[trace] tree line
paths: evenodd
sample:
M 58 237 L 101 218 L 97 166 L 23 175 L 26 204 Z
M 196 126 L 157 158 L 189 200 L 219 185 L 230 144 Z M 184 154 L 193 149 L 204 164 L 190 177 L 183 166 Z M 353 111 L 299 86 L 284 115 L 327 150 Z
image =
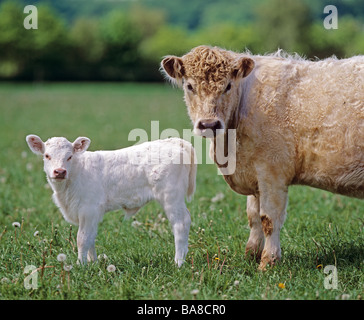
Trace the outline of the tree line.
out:
M 200 44 L 214 45 L 237 51 L 249 50 L 256 55 L 274 51 L 280 48 L 313 59 L 335 55 L 341 58 L 364 53 L 364 32 L 362 20 L 352 15 L 342 15 L 339 9 L 339 18 L 338 29 L 329 30 L 324 28 L 323 23 L 324 15 L 317 17 L 305 1 L 289 0 L 274 0 L 261 2 L 249 16 L 240 23 L 238 17 L 238 2 L 234 1 L 236 19 L 213 19 L 219 12 L 210 9 L 210 14 L 205 16 L 206 23 L 195 26 L 171 23 L 167 12 L 160 8 L 143 6 L 139 4 L 130 5 L 126 8 L 108 11 L 98 15 L 78 15 L 72 21 L 68 21 L 50 5 L 41 3 L 37 5 L 38 17 L 38 29 L 24 29 L 23 22 L 26 15 L 23 11 L 24 7 L 21 3 L 8 0 L 0 3 L 0 80 L 29 80 L 36 81 L 49 80 L 154 81 L 162 80 L 159 70 L 159 63 L 163 56 L 170 54 L 181 55 Z

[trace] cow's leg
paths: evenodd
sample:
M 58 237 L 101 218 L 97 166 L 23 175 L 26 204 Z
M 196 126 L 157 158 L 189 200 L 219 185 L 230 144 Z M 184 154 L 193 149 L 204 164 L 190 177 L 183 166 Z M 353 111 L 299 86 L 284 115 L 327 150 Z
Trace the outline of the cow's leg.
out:
M 95 248 L 95 239 L 97 234 L 98 222 L 97 214 L 93 215 L 82 215 L 82 213 L 79 217 L 79 227 L 77 235 L 78 259 L 82 265 L 88 261 L 95 261 L 97 258 Z
M 247 213 L 250 229 L 251 229 L 249 239 L 247 243 L 245 252 L 246 256 L 249 256 L 258 260 L 260 259 L 264 245 L 264 235 L 262 227 L 260 215 L 260 211 L 259 196 L 252 195 L 247 197 Z
M 260 215 L 262 227 L 265 237 L 265 243 L 261 258 L 259 269 L 265 270 L 267 264 L 274 265 L 281 258 L 280 237 L 280 231 L 286 216 L 286 210 L 288 195 L 288 191 L 286 186 L 277 187 L 276 185 L 271 184 L 270 186 L 263 183 L 260 187 Z

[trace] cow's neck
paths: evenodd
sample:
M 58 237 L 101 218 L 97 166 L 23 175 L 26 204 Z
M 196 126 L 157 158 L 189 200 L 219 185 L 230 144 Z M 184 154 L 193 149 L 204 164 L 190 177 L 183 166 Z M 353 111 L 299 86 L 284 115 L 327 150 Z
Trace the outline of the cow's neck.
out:
M 55 181 L 51 180 L 53 179 L 48 178 L 48 182 L 52 189 L 54 193 L 60 194 L 65 193 L 70 183 L 70 180 L 68 179 L 61 180 Z
M 235 144 L 238 124 L 239 118 L 239 108 L 240 107 L 236 106 L 231 113 L 230 117 L 225 120 L 225 131 L 222 138 L 222 136 L 215 137 L 211 139 L 212 141 L 211 146 L 210 155 L 213 156 L 214 161 L 220 169 L 229 168 L 229 161 L 236 161 L 235 156 L 235 150 L 236 146 Z M 222 159 L 224 163 L 219 162 L 217 154 L 217 148 L 223 148 L 220 154 L 220 160 Z M 223 139 L 219 141 L 216 140 Z

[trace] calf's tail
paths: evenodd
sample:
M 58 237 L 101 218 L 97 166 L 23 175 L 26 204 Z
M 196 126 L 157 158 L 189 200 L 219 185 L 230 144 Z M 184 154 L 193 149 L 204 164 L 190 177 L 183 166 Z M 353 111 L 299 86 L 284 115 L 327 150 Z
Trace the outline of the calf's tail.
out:
M 187 201 L 189 202 L 191 201 L 196 188 L 196 184 L 197 166 L 197 160 L 195 152 L 195 150 L 192 145 L 190 145 L 189 150 L 191 162 L 189 165 L 189 177 L 187 193 Z

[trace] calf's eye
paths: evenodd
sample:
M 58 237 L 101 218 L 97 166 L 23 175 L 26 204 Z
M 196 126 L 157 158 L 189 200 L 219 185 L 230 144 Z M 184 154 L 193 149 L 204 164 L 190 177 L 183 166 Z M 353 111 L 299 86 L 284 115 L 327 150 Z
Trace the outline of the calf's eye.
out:
M 66 160 L 69 161 L 72 159 L 72 156 L 71 156 Z
M 49 160 L 52 158 L 47 154 L 45 154 L 45 158 Z

